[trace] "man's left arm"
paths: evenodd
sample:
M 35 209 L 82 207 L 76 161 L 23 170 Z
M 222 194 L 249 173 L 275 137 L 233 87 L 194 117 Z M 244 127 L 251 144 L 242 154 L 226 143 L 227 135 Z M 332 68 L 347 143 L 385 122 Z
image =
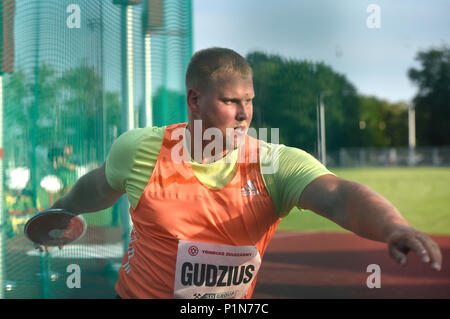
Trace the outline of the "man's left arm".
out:
M 346 229 L 362 237 L 387 243 L 390 256 L 396 261 L 402 265 L 406 264 L 408 251 L 413 251 L 418 254 L 425 263 L 429 263 L 434 270 L 441 270 L 442 256 L 439 246 L 427 235 L 411 227 L 396 208 L 386 199 L 369 188 L 361 184 L 342 179 L 332 174 L 328 174 L 319 177 L 312 181 L 303 191 L 298 202 L 298 206 L 304 209 L 308 209 L 322 216 L 331 220 Z

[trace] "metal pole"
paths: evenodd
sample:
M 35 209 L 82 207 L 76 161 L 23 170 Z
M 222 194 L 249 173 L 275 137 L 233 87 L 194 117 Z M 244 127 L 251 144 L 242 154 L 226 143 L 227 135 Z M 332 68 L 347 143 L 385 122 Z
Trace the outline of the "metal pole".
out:
M 320 123 L 320 105 L 319 107 L 320 102 L 318 98 L 316 108 L 316 118 L 317 136 L 317 153 L 318 159 L 321 163 L 322 162 L 321 145 Z
M 415 109 L 413 104 L 410 104 L 409 109 L 408 107 L 408 112 L 409 132 L 409 147 L 411 148 L 415 148 L 416 144 L 415 116 Z
M 151 39 L 150 32 L 145 33 L 144 44 L 145 68 L 145 124 L 147 127 L 153 125 L 152 111 L 153 107 L 152 102 L 152 79 L 151 56 Z
M 167 85 L 168 71 L 168 57 L 169 53 L 168 49 L 168 35 L 164 27 L 164 36 L 162 46 L 162 67 L 163 65 L 162 73 L 161 102 L 162 100 L 161 106 L 162 118 L 161 116 L 162 121 L 162 125 L 168 125 L 169 120 L 168 113 L 168 89 Z
M 415 164 L 415 149 L 416 145 L 415 114 L 415 108 L 413 104 L 414 103 L 410 103 L 408 110 L 408 124 L 409 146 L 409 158 L 408 163 L 410 166 Z
M 30 139 L 31 143 L 31 153 L 30 151 L 31 163 L 30 178 L 32 186 L 33 198 L 33 204 L 37 211 L 38 210 L 37 199 L 37 180 L 38 176 L 37 171 L 37 160 L 36 156 L 37 138 L 37 121 L 39 114 L 39 80 L 40 44 L 40 27 L 41 7 L 38 1 L 37 8 L 37 14 L 35 30 L 37 30 L 35 62 L 35 70 L 34 87 L 33 91 L 34 95 L 34 100 L 31 112 L 31 135 Z M 48 252 L 42 252 L 40 256 L 41 290 L 43 299 L 49 299 L 49 289 L 48 285 L 50 256 Z
M 145 124 L 147 127 L 153 125 L 153 115 L 152 92 L 152 63 L 151 65 L 152 49 L 151 44 L 152 36 L 157 33 L 161 33 L 164 23 L 164 0 L 146 0 L 144 3 L 144 13 L 142 21 L 144 28 L 144 47 L 145 91 L 145 104 L 144 108 L 145 118 Z
M 321 95 L 320 108 L 320 125 L 321 133 L 320 131 L 321 141 L 321 145 L 320 143 L 321 149 L 322 163 L 325 167 L 326 165 L 326 146 L 325 127 L 325 119 L 324 106 L 322 97 Z
M 5 233 L 6 226 L 6 222 L 5 213 L 3 205 L 4 200 L 3 187 L 4 176 L 3 175 L 3 159 L 4 155 L 3 146 L 3 77 L 4 76 L 0 75 L 0 255 L 0 299 L 4 299 L 4 284 L 5 280 L 4 276 L 6 271 L 5 266 L 4 254 L 6 250 Z
M 121 9 L 122 11 L 122 37 L 121 41 L 122 49 L 122 87 L 123 93 L 122 120 L 123 132 L 134 129 L 135 127 L 134 110 L 133 59 L 133 5 L 123 5 Z M 122 196 L 120 205 L 123 225 L 123 230 L 124 252 L 126 252 L 128 248 L 128 244 L 132 221 L 129 214 L 129 203 L 126 198 L 127 197 Z
M 6 251 L 6 225 L 7 221 L 5 208 L 4 205 L 4 166 L 3 123 L 3 83 L 4 79 L 3 74 L 7 72 L 13 72 L 14 58 L 14 44 L 13 37 L 15 10 L 15 1 L 0 1 L 0 44 L 1 48 L 0 53 L 0 300 L 5 297 L 4 292 L 6 285 L 5 277 L 6 273 L 5 255 Z
M 105 67 L 104 62 L 105 64 L 104 53 L 104 27 L 103 14 L 104 16 L 103 9 L 103 1 L 99 1 L 100 9 L 100 32 L 99 51 L 100 49 L 99 60 L 100 58 L 99 64 L 101 71 L 100 70 L 102 85 L 102 94 L 101 98 L 102 108 L 102 155 L 101 160 L 105 162 L 106 156 L 106 138 L 107 134 L 106 132 L 107 118 L 106 114 L 107 114 L 106 106 L 105 91 L 105 72 L 104 74 Z
M 318 136 L 319 138 L 318 143 L 319 155 L 319 159 L 322 163 L 322 164 L 326 166 L 326 148 L 325 125 L 325 116 L 323 98 L 328 95 L 332 95 L 330 91 L 324 91 L 320 93 L 319 98 L 318 104 L 317 117 L 319 122 L 318 127 Z
M 122 46 L 122 77 L 123 99 L 122 112 L 123 130 L 124 132 L 134 128 L 134 110 L 133 77 L 133 7 L 130 5 L 124 5 L 122 8 L 122 38 L 121 42 Z
M 186 3 L 187 9 L 187 19 L 188 37 L 186 37 L 187 41 L 187 45 L 186 45 L 188 52 L 188 54 L 186 54 L 186 60 L 185 62 L 186 70 L 189 63 L 191 57 L 193 53 L 193 31 L 192 10 L 193 10 L 192 5 L 192 0 L 188 0 L 184 3 Z M 187 107 L 183 107 L 184 121 L 188 120 L 187 119 Z M 261 127 L 262 123 L 263 115 L 261 108 L 259 113 L 260 117 L 258 120 L 262 121 L 261 122 L 258 127 Z M 186 95 L 184 95 L 184 99 L 183 106 L 186 102 Z

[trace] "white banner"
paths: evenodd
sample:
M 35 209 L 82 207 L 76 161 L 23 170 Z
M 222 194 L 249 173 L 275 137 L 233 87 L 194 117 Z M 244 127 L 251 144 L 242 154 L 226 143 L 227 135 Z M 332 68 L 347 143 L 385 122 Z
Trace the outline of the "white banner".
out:
M 255 246 L 234 246 L 185 241 L 180 240 L 178 246 L 174 291 L 174 298 L 191 299 L 220 299 L 241 298 L 245 296 L 260 267 L 261 259 L 259 252 Z

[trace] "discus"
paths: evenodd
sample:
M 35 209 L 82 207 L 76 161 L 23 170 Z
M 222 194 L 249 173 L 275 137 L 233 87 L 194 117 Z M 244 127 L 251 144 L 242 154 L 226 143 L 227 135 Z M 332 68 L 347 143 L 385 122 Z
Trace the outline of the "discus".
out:
M 48 209 L 39 213 L 28 220 L 24 227 L 24 232 L 27 238 L 36 245 L 47 246 L 57 246 L 61 247 L 80 238 L 85 234 L 87 227 L 85 219 L 81 216 L 73 213 L 65 209 Z

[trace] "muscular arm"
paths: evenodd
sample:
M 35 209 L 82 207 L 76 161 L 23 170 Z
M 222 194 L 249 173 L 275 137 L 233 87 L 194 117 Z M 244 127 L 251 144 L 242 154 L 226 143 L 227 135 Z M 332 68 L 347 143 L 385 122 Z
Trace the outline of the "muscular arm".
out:
M 389 201 L 366 186 L 339 178 L 330 174 L 319 177 L 306 187 L 299 199 L 299 206 L 313 211 L 320 215 L 333 221 L 342 227 L 364 238 L 388 243 L 391 257 L 401 264 L 405 264 L 407 254 L 411 249 L 421 256 L 424 262 L 431 262 L 431 266 L 435 269 L 440 269 L 442 259 L 440 249 L 433 240 L 426 235 L 410 227 L 407 222 Z
M 96 212 L 110 207 L 124 194 L 110 187 L 107 181 L 105 173 L 105 163 L 102 166 L 89 172 L 80 178 L 78 180 L 69 192 L 64 196 L 55 202 L 51 208 L 64 208 L 76 214 Z

